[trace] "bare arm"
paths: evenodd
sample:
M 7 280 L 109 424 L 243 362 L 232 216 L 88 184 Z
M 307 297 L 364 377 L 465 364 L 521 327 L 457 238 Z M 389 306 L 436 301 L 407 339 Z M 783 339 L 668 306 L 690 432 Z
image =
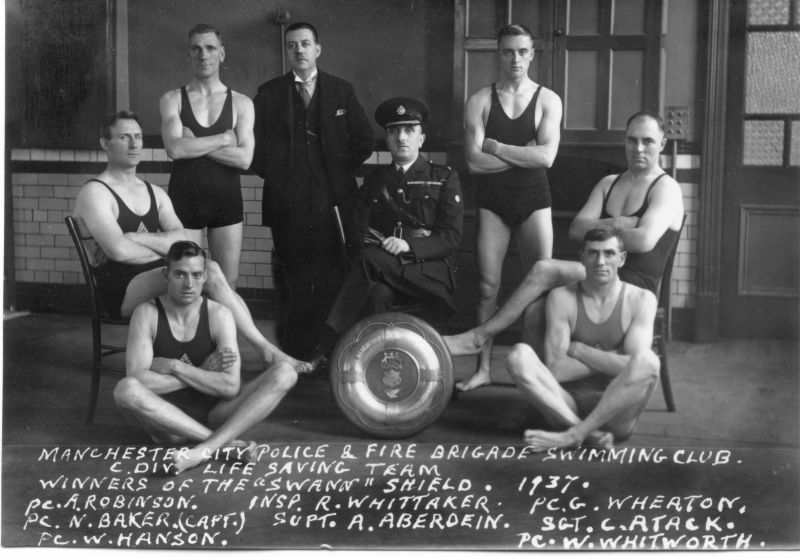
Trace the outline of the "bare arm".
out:
M 254 135 L 254 109 L 253 102 L 246 96 L 233 92 L 233 104 L 236 115 L 235 135 L 237 140 L 236 145 L 215 150 L 208 154 L 209 158 L 226 165 L 245 170 L 249 168 L 253 158 L 255 142 Z
M 663 176 L 651 191 L 647 210 L 634 228 L 624 228 L 620 231 L 627 250 L 634 253 L 645 253 L 654 249 L 658 241 L 666 231 L 678 219 L 677 215 L 682 216 L 684 212 L 682 194 L 680 187 L 674 179 L 668 176 Z
M 654 322 L 657 310 L 657 300 L 655 295 L 647 290 L 639 289 L 635 294 L 631 294 L 627 302 L 632 312 L 631 323 L 626 333 L 623 345 L 624 354 L 631 355 L 644 350 L 652 350 Z
M 477 174 L 487 174 L 496 173 L 511 168 L 511 164 L 502 160 L 496 156 L 483 152 L 482 148 L 485 137 L 485 126 L 483 115 L 486 108 L 490 103 L 489 89 L 487 88 L 472 95 L 467 101 L 465 108 L 465 138 L 464 145 L 466 161 L 470 172 Z
M 171 201 L 165 192 L 159 187 L 153 187 L 159 214 L 159 224 L 160 232 L 132 232 L 123 234 L 126 238 L 139 244 L 149 249 L 163 257 L 174 242 L 188 239 L 182 224 L 175 213 Z
M 209 301 L 209 322 L 212 338 L 216 343 L 217 351 L 233 351 L 237 357 L 231 364 L 219 370 L 207 370 L 175 360 L 171 368 L 171 374 L 186 384 L 200 391 L 211 395 L 229 399 L 233 398 L 239 393 L 240 385 L 240 361 L 236 336 L 236 328 L 233 316 L 227 308 L 218 304 Z
M 612 226 L 620 230 L 637 227 L 639 219 L 635 217 L 622 217 L 601 218 L 604 199 L 607 191 L 618 175 L 611 175 L 603 178 L 592 190 L 586 202 L 571 223 L 569 233 L 570 239 L 574 242 L 582 242 L 586 233 L 590 230 L 602 225 Z
M 574 358 L 580 361 L 593 370 L 597 371 L 606 375 L 615 376 L 622 372 L 630 357 L 626 354 L 619 353 L 614 351 L 606 351 L 576 341 L 570 342 L 569 354 Z
M 540 96 L 542 108 L 542 117 L 539 124 L 536 138 L 524 146 L 516 146 L 504 144 L 492 139 L 485 139 L 482 145 L 482 150 L 499 158 L 515 166 L 526 168 L 550 168 L 556 157 L 560 141 L 560 125 L 562 114 L 562 101 L 554 92 L 543 88 Z
M 570 228 L 570 238 L 574 241 L 582 241 L 585 233 L 598 225 L 607 224 L 619 229 L 627 251 L 634 253 L 643 253 L 651 251 L 665 232 L 684 212 L 682 194 L 680 187 L 675 180 L 668 176 L 662 177 L 650 193 L 648 209 L 641 218 L 623 216 L 600 219 L 604 195 L 615 176 L 610 176 L 603 179 L 591 193 L 589 199 L 573 221 Z
M 160 254 L 152 249 L 133 240 L 123 233 L 117 222 L 114 212 L 115 202 L 110 192 L 98 182 L 90 181 L 81 189 L 76 200 L 75 213 L 83 223 L 90 234 L 109 259 L 122 263 L 133 264 L 141 264 L 151 262 L 160 258 Z
M 591 373 L 591 369 L 581 361 L 569 355 L 569 351 L 572 326 L 570 322 L 570 314 L 577 313 L 575 285 L 570 285 L 565 287 L 556 288 L 549 293 L 546 302 L 546 329 L 544 350 L 547 366 L 559 382 L 567 381 L 585 377 Z
M 185 135 L 183 126 L 180 117 L 180 90 L 174 90 L 166 93 L 161 97 L 159 105 L 162 123 L 161 133 L 165 149 L 169 157 L 173 160 L 191 158 L 196 158 L 207 155 L 219 149 L 237 145 L 237 136 L 233 130 L 228 130 L 220 134 L 199 138 L 194 137 L 191 133 Z
M 137 379 L 146 387 L 157 394 L 163 394 L 183 388 L 187 385 L 176 377 L 151 369 L 167 362 L 163 361 L 154 363 L 153 352 L 153 343 L 156 333 L 158 314 L 154 303 L 148 301 L 137 306 L 132 315 L 129 327 L 126 352 L 126 375 Z

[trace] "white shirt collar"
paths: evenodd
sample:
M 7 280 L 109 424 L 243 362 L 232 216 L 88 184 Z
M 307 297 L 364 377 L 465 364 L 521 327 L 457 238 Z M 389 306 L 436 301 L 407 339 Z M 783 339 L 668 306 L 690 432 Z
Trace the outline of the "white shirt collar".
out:
M 315 68 L 312 72 L 308 77 L 308 78 L 304 80 L 293 70 L 294 80 L 295 82 L 304 83 L 313 83 L 316 81 L 318 70 Z
M 396 170 L 402 168 L 405 174 L 406 173 L 407 173 L 410 168 L 416 161 L 416 160 L 409 163 L 402 165 L 394 164 Z

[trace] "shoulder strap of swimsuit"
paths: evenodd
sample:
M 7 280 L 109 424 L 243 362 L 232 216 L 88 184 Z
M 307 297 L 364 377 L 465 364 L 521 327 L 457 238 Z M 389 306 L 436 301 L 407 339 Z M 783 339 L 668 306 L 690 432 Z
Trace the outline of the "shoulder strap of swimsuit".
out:
M 156 333 L 157 336 L 160 328 L 164 325 L 166 325 L 166 329 L 169 334 L 171 334 L 171 330 L 169 328 L 168 321 L 165 310 L 158 296 L 157 295 L 154 299 L 158 314 L 158 323 Z
M 583 291 L 582 284 L 579 280 L 576 284 L 576 291 L 577 311 L 576 324 L 575 328 L 578 329 L 578 324 L 582 322 L 587 320 L 583 298 Z
M 534 134 L 538 137 L 538 127 L 536 124 L 536 104 L 538 100 L 539 95 L 542 88 L 541 83 L 536 90 L 533 96 L 531 101 L 525 111 L 530 110 L 531 114 L 531 121 L 533 122 L 533 126 Z
M 618 322 L 619 322 L 621 326 L 621 319 L 619 317 L 624 299 L 626 285 L 625 281 L 621 281 L 621 290 L 620 288 L 619 296 L 611 315 L 612 317 L 616 317 Z
M 667 174 L 668 173 L 664 172 L 663 173 L 653 180 L 650 185 L 648 189 L 645 197 L 645 201 L 649 198 L 650 192 L 660 179 L 667 175 Z
M 668 174 L 664 172 L 652 181 L 645 195 L 642 205 L 638 211 L 633 215 L 639 216 L 643 215 L 649 206 L 649 198 L 652 188 L 657 184 L 660 179 Z
M 158 210 L 157 203 L 155 197 L 153 186 L 149 182 L 145 180 L 144 182 L 147 188 L 150 200 L 150 210 Z
M 542 88 L 542 85 L 540 84 L 535 92 L 533 97 L 532 98 L 531 104 L 535 110 L 536 105 L 540 92 Z
M 491 85 L 491 100 L 492 104 L 499 104 L 499 97 L 497 93 L 496 87 L 496 83 L 493 82 Z

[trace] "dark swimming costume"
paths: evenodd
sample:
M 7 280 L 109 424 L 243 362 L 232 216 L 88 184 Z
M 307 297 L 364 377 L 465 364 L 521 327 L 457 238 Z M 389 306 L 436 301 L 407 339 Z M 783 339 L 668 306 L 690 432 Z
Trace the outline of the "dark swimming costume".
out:
M 616 304 L 609 317 L 603 323 L 594 323 L 587 316 L 583 300 L 581 282 L 577 286 L 577 314 L 575 327 L 571 334 L 571 339 L 593 347 L 608 351 L 617 350 L 623 346 L 625 332 L 622 327 L 621 313 L 625 292 L 625 283 L 623 282 Z M 608 385 L 614 377 L 599 373 L 594 373 L 588 377 L 564 383 L 562 387 L 572 396 L 578 407 L 578 413 L 581 418 L 585 418 L 597 404 Z
M 571 334 L 571 339 L 605 351 L 619 350 L 624 340 L 625 332 L 622 327 L 621 312 L 625 291 L 625 283 L 623 282 L 616 304 L 608 318 L 603 323 L 595 323 L 591 321 L 586 313 L 583 298 L 583 289 L 580 281 L 577 285 L 577 315 L 575 327 Z
M 216 345 L 211 336 L 208 315 L 208 300 L 203 296 L 196 332 L 191 340 L 184 342 L 177 340 L 172 333 L 166 313 L 159 298 L 154 299 L 158 312 L 158 318 L 156 334 L 153 344 L 153 357 L 160 357 L 180 360 L 196 367 L 200 366 L 208 355 L 216 349 Z M 211 409 L 219 402 L 219 398 L 207 394 L 190 387 L 187 387 L 162 395 L 163 399 L 171 403 L 198 421 L 205 422 Z
M 121 306 L 129 283 L 138 275 L 151 269 L 162 267 L 166 264 L 160 259 L 142 264 L 126 264 L 107 259 L 98 246 L 98 256 L 105 261 L 95 269 L 94 274 L 97 284 L 97 292 L 107 311 L 113 317 L 120 317 Z M 118 213 L 117 222 L 123 233 L 130 232 L 157 232 L 159 228 L 159 217 L 157 205 L 152 187 L 149 183 L 145 182 L 150 199 L 150 207 L 144 215 L 138 215 L 132 211 L 107 183 L 94 179 L 108 188 L 118 205 Z
M 658 296 L 659 283 L 664 270 L 667 258 L 680 232 L 668 228 L 658 241 L 653 250 L 645 253 L 634 253 L 628 252 L 625 264 L 619 270 L 619 275 L 622 280 L 640 287 L 649 290 Z M 640 209 L 629 216 L 640 218 L 644 215 L 649 206 L 649 195 L 656 183 L 667 174 L 663 173 L 650 184 Z M 600 218 L 604 219 L 614 217 L 608 213 L 606 206 L 612 189 L 622 175 L 621 173 L 614 181 L 605 195 Z
M 241 223 L 243 219 L 243 205 L 239 170 L 213 160 L 207 156 L 187 159 L 178 159 L 174 161 L 168 192 L 176 213 L 185 228 L 190 229 L 215 228 Z M 209 127 L 200 126 L 195 117 L 185 87 L 182 86 L 180 119 L 183 125 L 191 130 L 195 137 L 204 137 L 219 134 L 233 128 L 232 92 L 229 88 L 222 112 L 216 122 Z
M 514 166 L 504 171 L 491 174 L 475 175 L 477 188 L 476 202 L 479 208 L 487 209 L 498 215 L 508 226 L 516 226 L 525 221 L 534 211 L 551 207 L 551 198 L 548 178 L 545 168 L 525 168 Z M 536 91 L 530 103 L 518 118 L 512 119 L 505 113 L 498 97 L 494 82 L 491 87 L 491 105 L 486 125 L 485 137 L 494 139 L 507 145 L 524 146 L 537 137 L 538 131 L 535 122 L 535 109 L 541 86 Z

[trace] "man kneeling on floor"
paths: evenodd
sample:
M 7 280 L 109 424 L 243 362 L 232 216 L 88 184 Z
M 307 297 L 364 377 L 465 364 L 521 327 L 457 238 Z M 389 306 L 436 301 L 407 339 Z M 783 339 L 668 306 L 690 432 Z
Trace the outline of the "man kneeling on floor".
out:
M 581 259 L 587 279 L 551 290 L 546 302 L 545 364 L 528 344 L 516 344 L 506 362 L 509 372 L 527 399 L 541 411 L 547 421 L 557 431 L 525 430 L 524 441 L 539 451 L 557 447 L 571 447 L 583 444 L 609 446 L 630 436 L 657 383 L 660 363 L 651 346 L 657 303 L 654 293 L 620 280 L 618 270 L 625 263 L 626 253 L 618 229 L 601 227 L 586 232 Z
M 246 443 L 238 438 L 242 433 L 267 417 L 296 382 L 297 375 L 290 361 L 278 361 L 253 380 L 241 385 L 240 361 L 234 317 L 226 307 L 201 295 L 207 277 L 205 252 L 194 242 L 178 241 L 171 246 L 166 257 L 167 265 L 163 272 L 167 293 L 136 306 L 131 318 L 126 351 L 126 377 L 117 384 L 113 394 L 118 407 L 138 420 L 157 443 L 199 443 L 191 449 L 178 451 L 173 458 L 174 472 L 179 473 L 206 461 L 221 447 L 234 447 L 234 456 L 252 459 L 255 443 Z

